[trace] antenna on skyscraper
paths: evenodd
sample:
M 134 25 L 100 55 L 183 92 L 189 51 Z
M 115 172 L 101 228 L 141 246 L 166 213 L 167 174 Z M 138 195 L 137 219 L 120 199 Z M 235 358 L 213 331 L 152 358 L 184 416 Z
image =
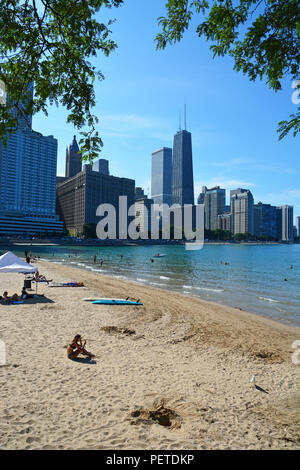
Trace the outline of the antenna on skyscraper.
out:
M 181 131 L 181 110 L 179 113 L 179 131 Z
M 185 130 L 187 130 L 186 127 L 186 103 L 184 106 L 184 118 L 185 126 Z

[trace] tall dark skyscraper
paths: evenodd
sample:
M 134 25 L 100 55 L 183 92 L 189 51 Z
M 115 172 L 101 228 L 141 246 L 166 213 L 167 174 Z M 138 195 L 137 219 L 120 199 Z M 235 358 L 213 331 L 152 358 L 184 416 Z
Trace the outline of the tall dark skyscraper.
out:
M 192 149 L 191 133 L 186 130 L 179 130 L 174 137 L 173 154 L 173 167 L 172 190 L 172 203 L 181 205 L 182 206 L 186 204 L 194 204 L 194 191 L 193 172 Z
M 68 178 L 74 176 L 78 173 L 82 171 L 82 163 L 81 159 L 82 157 L 81 153 L 77 153 L 79 152 L 79 148 L 76 140 L 76 136 L 74 136 L 72 144 L 67 148 L 66 153 L 66 167 L 65 176 Z

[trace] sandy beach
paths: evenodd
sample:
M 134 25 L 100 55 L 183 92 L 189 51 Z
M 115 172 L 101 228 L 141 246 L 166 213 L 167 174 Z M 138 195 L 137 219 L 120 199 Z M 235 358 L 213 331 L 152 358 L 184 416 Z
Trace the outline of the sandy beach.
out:
M 0 449 L 300 449 L 300 366 L 292 363 L 293 342 L 300 339 L 300 329 L 290 327 L 250 313 L 180 294 L 53 263 L 38 261 L 39 272 L 56 281 L 82 281 L 86 287 L 49 288 L 46 283 L 39 283 L 37 292 L 45 294 L 45 298 L 30 300 L 21 305 L 0 305 L 0 338 L 6 344 L 7 362 L 0 369 L 1 399 L 0 404 Z M 96 356 L 94 361 L 72 361 L 67 358 L 66 346 L 78 332 L 87 340 L 87 346 Z M 94 305 L 81 299 L 92 297 L 110 297 L 123 298 L 129 296 L 142 299 L 143 307 Z M 24 276 L 20 274 L 2 274 L 0 278 L 0 291 L 21 292 Z M 254 374 L 256 380 L 254 384 L 249 381 Z

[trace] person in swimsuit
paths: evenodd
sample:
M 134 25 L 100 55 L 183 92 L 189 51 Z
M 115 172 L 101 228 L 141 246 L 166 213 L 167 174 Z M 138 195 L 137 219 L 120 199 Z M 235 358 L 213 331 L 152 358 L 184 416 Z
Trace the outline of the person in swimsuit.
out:
M 68 344 L 67 351 L 67 357 L 70 359 L 75 359 L 80 353 L 87 356 L 91 359 L 91 358 L 95 357 L 93 354 L 85 349 L 86 341 L 83 344 L 82 341 L 81 335 L 77 334 L 74 338 L 71 343 Z
M 13 294 L 12 296 L 8 296 L 8 292 L 6 290 L 3 294 L 3 300 L 6 302 L 19 301 L 19 298 L 17 293 Z
M 39 282 L 46 281 L 47 283 L 52 282 L 52 278 L 51 280 L 47 280 L 45 276 L 44 275 L 40 275 L 39 271 L 37 271 L 34 276 L 33 279 L 34 280 L 37 282 Z

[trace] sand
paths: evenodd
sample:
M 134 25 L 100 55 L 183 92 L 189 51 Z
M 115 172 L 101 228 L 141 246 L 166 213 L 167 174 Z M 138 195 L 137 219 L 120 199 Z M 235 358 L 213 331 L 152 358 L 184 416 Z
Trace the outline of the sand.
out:
M 33 300 L 21 305 L 0 305 L 0 337 L 6 344 L 7 362 L 0 369 L 1 401 L 0 406 L 0 449 L 250 449 L 300 449 L 299 413 L 300 407 L 299 384 L 299 366 L 292 363 L 292 342 L 300 338 L 300 329 L 287 326 L 256 315 L 183 295 L 78 269 L 47 262 L 37 262 L 39 272 L 57 281 L 84 281 L 85 288 L 51 288 L 39 282 L 38 291 L 45 294 L 45 299 Z M 96 355 L 95 362 L 75 362 L 67 359 L 65 346 L 78 332 L 87 340 L 87 347 Z M 140 307 L 94 305 L 81 299 L 88 297 L 124 297 L 128 296 L 140 298 L 144 305 Z M 0 291 L 20 292 L 24 276 L 19 274 L 0 274 Z M 256 377 L 256 386 L 249 381 L 252 375 Z

